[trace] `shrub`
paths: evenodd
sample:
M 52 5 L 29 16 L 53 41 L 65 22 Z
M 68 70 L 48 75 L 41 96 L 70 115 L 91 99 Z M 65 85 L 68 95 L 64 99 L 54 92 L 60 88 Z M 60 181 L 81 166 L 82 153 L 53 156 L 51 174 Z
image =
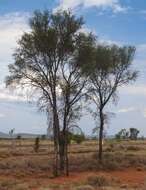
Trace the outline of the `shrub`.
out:
M 100 187 L 107 186 L 109 185 L 109 180 L 107 180 L 107 178 L 105 176 L 101 175 L 99 176 L 89 176 L 87 180 L 89 185 Z
M 72 140 L 74 140 L 77 144 L 81 144 L 85 139 L 85 138 L 84 134 L 73 134 Z

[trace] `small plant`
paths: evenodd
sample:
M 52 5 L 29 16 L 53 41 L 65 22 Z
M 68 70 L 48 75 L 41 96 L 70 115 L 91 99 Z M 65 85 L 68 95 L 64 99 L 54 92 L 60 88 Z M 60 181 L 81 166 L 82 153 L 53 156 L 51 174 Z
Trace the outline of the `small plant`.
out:
M 40 138 L 38 137 L 35 138 L 34 150 L 37 154 L 38 151 L 40 146 Z
M 102 176 L 89 176 L 87 180 L 89 185 L 100 187 L 107 186 L 109 185 L 109 182 L 105 176 L 101 175 Z
M 85 138 L 84 134 L 74 134 L 72 138 L 74 142 L 75 141 L 77 144 L 81 144 L 85 139 Z

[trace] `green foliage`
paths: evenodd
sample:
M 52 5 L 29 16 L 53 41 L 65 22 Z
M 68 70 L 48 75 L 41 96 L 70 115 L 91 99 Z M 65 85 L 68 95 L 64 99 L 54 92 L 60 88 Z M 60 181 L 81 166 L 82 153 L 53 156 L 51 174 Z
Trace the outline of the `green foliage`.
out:
M 72 141 L 78 144 L 81 144 L 84 140 L 85 142 L 85 135 L 83 133 L 77 134 L 71 133 L 73 132 L 68 132 L 68 144 L 72 143 L 70 142 Z
M 84 134 L 73 134 L 71 139 L 78 144 L 81 144 L 84 140 L 85 142 L 85 138 Z

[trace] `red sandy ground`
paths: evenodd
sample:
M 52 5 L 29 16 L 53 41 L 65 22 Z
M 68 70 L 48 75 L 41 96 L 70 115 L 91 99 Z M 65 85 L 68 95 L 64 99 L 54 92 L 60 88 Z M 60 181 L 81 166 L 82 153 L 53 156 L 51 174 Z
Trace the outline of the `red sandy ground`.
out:
M 103 175 L 109 177 L 111 177 L 120 181 L 121 184 L 127 184 L 130 186 L 138 185 L 139 187 L 144 184 L 145 181 L 146 183 L 146 171 L 139 171 L 135 169 L 128 169 L 120 171 L 102 172 L 87 172 L 71 173 L 69 177 L 61 176 L 63 177 L 54 178 L 52 179 L 48 176 L 50 176 L 50 173 L 45 173 L 45 172 L 37 174 L 33 174 L 28 176 L 24 176 L 23 178 L 20 177 L 19 179 L 24 181 L 22 182 L 27 182 L 28 184 L 37 181 L 40 185 L 41 183 L 40 187 L 34 188 L 31 190 L 36 190 L 40 188 L 41 187 L 49 186 L 49 184 L 56 184 L 60 185 L 64 184 L 68 184 L 85 181 L 86 180 L 88 176 L 95 175 Z M 6 175 L 8 176 L 2 175 L 0 175 L 0 179 L 16 179 L 16 177 L 11 175 Z
M 141 185 L 146 181 L 146 171 L 138 171 L 134 169 L 129 169 L 120 171 L 104 172 L 89 172 L 73 173 L 68 177 L 60 177 L 55 179 L 51 179 L 52 183 L 59 184 L 75 182 L 84 181 L 88 176 L 93 175 L 104 175 L 104 176 L 116 178 L 116 179 L 121 181 L 121 183 L 132 185 L 136 184 Z

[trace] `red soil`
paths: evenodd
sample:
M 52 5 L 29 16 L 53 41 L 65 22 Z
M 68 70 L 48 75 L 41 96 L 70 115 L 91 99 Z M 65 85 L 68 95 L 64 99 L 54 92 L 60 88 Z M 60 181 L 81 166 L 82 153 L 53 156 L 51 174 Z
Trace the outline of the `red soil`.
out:
M 102 175 L 116 179 L 122 184 L 126 184 L 130 186 L 138 185 L 139 186 L 143 185 L 146 180 L 146 171 L 139 171 L 135 169 L 127 169 L 125 170 L 118 171 L 102 172 L 87 172 L 71 173 L 69 177 L 64 176 L 56 178 L 50 178 L 50 173 L 46 172 L 38 173 L 40 174 L 34 174 L 26 176 L 20 177 L 18 179 L 29 184 L 30 184 L 37 181 L 37 182 L 42 185 L 39 186 L 47 186 L 50 184 L 69 184 L 79 182 L 84 182 L 87 178 L 88 176 L 95 175 Z M 14 179 L 18 178 L 16 176 L 8 175 L 0 175 L 0 179 Z M 32 190 L 36 190 L 37 189 L 35 186 L 35 189 L 33 188 Z
M 128 169 L 120 171 L 102 172 L 87 172 L 75 173 L 71 173 L 69 177 L 61 177 L 49 180 L 53 183 L 62 184 L 68 184 L 74 182 L 80 182 L 85 180 L 88 176 L 93 175 L 103 175 L 109 177 L 116 178 L 116 179 L 121 181 L 121 183 L 128 184 L 143 184 L 146 180 L 146 171 L 140 171 L 133 169 Z

